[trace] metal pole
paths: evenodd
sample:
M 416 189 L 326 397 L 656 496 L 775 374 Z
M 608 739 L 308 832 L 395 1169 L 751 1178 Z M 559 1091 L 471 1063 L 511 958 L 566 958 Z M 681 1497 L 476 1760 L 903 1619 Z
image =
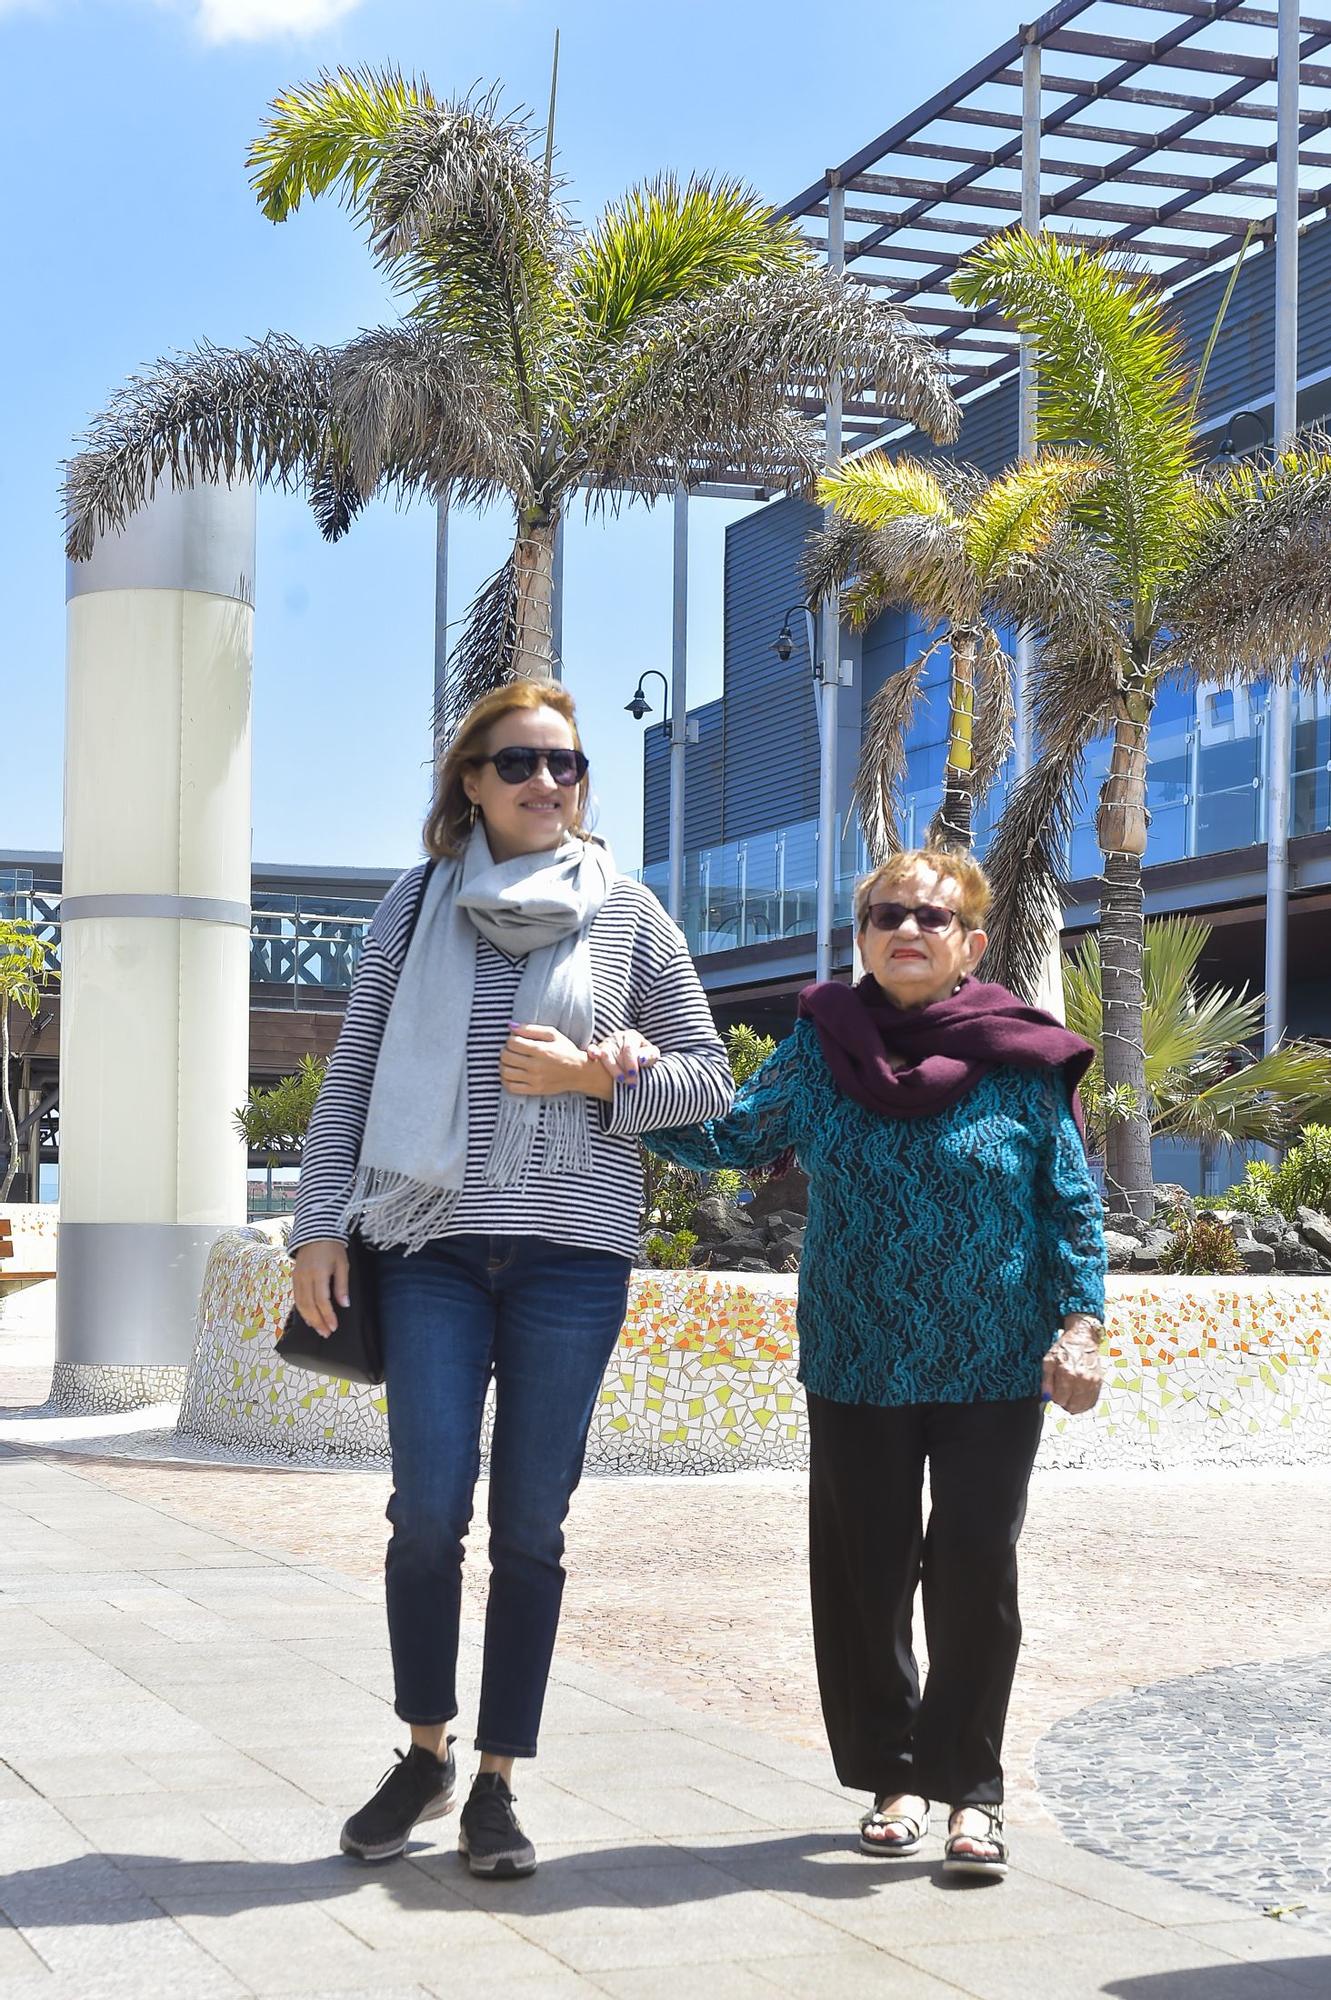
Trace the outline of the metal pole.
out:
M 669 871 L 667 910 L 676 923 L 682 922 L 684 867 L 685 766 L 687 730 L 688 492 L 682 485 L 676 488 L 673 501 L 672 620 L 669 806 L 668 835 Z
M 556 521 L 552 560 L 551 632 L 553 660 L 552 665 L 553 679 L 562 682 L 563 675 L 562 646 L 564 591 L 564 546 L 565 520 L 562 512 Z
M 1038 233 L 1041 225 L 1041 48 L 1032 29 L 1027 29 L 1022 64 L 1021 227 L 1032 236 Z M 1021 630 L 1017 642 L 1015 705 L 1016 709 L 1015 746 L 1016 776 L 1023 776 L 1031 764 L 1030 690 L 1033 644 L 1029 631 Z M 1034 339 L 1024 334 L 1020 340 L 1018 388 L 1018 456 L 1023 461 L 1035 453 L 1037 398 Z
M 830 979 L 837 876 L 837 798 L 838 702 L 840 667 L 839 595 L 832 593 L 825 598 L 822 611 L 821 741 L 816 916 L 816 978 L 821 982 Z M 835 173 L 829 173 L 827 253 L 828 268 L 839 273 L 844 270 L 844 192 Z M 840 458 L 842 446 L 842 386 L 839 376 L 829 382 L 826 399 L 825 458 L 829 465 Z
M 1279 0 L 1278 22 L 1275 367 L 1275 443 L 1278 450 L 1288 445 L 1297 427 L 1298 185 L 1300 28 L 1298 0 Z M 1267 752 L 1267 854 L 1264 1048 L 1269 1052 L 1280 1042 L 1286 1027 L 1291 732 L 1292 708 L 1289 682 L 1271 687 Z
M 449 495 L 446 488 L 437 499 L 436 515 L 433 743 L 436 765 L 444 751 L 446 734 L 442 724 L 447 685 L 449 641 L 448 626 L 448 551 Z

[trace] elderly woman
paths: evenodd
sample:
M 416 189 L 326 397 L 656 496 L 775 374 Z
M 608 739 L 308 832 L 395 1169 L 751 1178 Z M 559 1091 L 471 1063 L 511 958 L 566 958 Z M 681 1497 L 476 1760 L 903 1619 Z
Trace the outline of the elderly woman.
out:
M 760 1168 L 791 1148 L 810 1177 L 809 1219 L 800 1275 L 798 1322 L 810 1428 L 810 1563 L 815 1652 L 823 1713 L 840 1782 L 873 1798 L 859 1830 L 862 1851 L 883 1858 L 913 1854 L 927 1833 L 931 1798 L 950 1805 L 944 1867 L 955 1873 L 1004 1874 L 1002 1735 L 1020 1641 L 1016 1552 L 1046 1399 L 1080 1412 L 1098 1399 L 1105 1261 L 1101 1208 L 1078 1126 L 1075 1089 L 1093 1054 L 1087 1044 L 1000 986 L 976 981 L 990 891 L 980 867 L 963 856 L 925 849 L 897 855 L 858 887 L 854 918 L 867 974 L 855 985 L 817 984 L 802 994 L 796 1029 L 737 1095 L 732 1112 L 699 1128 L 647 1134 L 650 1147 L 692 1168 Z M 921 1582 L 929 1666 L 922 1693 L 912 1641 L 912 1600 Z M 932 1508 L 925 1528 L 921 1497 L 927 1464 Z

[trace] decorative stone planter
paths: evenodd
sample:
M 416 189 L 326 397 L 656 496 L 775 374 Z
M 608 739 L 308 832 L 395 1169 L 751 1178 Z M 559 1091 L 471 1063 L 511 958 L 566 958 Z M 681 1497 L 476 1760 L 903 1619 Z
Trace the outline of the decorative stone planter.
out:
M 1313 1279 L 1111 1278 L 1109 1384 L 1095 1413 L 1079 1419 L 1050 1411 L 1039 1463 L 1053 1467 L 1099 1469 L 1331 1462 L 1331 1283 Z M 681 1271 L 633 1273 L 627 1322 L 598 1399 L 587 1454 L 588 1471 L 682 1473 L 801 1466 L 807 1462 L 806 1406 L 796 1378 L 795 1277 Z M 281 1458 L 369 1464 L 388 1461 L 384 1392 L 360 1389 L 283 1368 L 272 1346 L 290 1302 L 289 1261 L 260 1231 L 251 1228 L 222 1236 L 209 1260 L 178 1431 L 219 1446 Z

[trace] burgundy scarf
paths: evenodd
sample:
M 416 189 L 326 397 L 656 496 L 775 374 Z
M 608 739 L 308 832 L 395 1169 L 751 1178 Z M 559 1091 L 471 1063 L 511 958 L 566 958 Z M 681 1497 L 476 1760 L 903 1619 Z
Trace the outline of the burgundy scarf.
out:
M 1077 1087 L 1095 1057 L 1091 1045 L 1000 985 L 968 979 L 954 994 L 915 1009 L 898 1008 L 869 974 L 853 986 L 832 982 L 811 984 L 800 994 L 799 1015 L 812 1019 L 824 1057 L 840 1091 L 870 1111 L 889 1118 L 929 1117 L 950 1107 L 972 1090 L 996 1065 L 1063 1071 L 1078 1129 L 1086 1138 Z M 907 1066 L 894 1071 L 888 1052 Z

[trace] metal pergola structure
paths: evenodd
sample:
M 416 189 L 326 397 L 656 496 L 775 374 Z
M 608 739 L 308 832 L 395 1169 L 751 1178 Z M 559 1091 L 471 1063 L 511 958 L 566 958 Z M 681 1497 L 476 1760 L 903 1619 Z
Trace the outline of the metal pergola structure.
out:
M 1297 281 L 1299 224 L 1331 208 L 1331 60 L 1331 18 L 1300 13 L 1297 0 L 1259 6 L 1240 0 L 1062 0 L 947 87 L 782 206 L 812 247 L 930 330 L 964 403 L 1016 376 L 1019 456 L 1029 454 L 1035 439 L 1035 356 L 993 308 L 966 310 L 951 296 L 950 281 L 967 251 L 1005 227 L 1046 228 L 1070 242 L 1129 256 L 1169 290 L 1237 257 L 1246 239 L 1275 246 L 1275 378 L 1271 386 L 1274 442 L 1287 442 L 1297 424 Z M 1285 1029 L 1291 690 L 1272 688 L 1268 778 L 1266 1043 L 1273 1047 Z M 818 977 L 830 975 L 833 896 L 831 853 L 835 808 L 829 764 L 840 676 L 837 604 L 824 607 Z M 829 458 L 910 432 L 868 400 L 844 401 L 835 383 L 825 399 L 797 397 L 799 408 L 825 414 Z M 1030 764 L 1028 636 L 1018 644 L 1017 770 Z
M 810 247 L 827 252 L 838 207 L 847 269 L 931 331 L 963 400 L 1019 371 L 1018 336 L 991 310 L 967 311 L 950 295 L 950 281 L 965 253 L 996 231 L 1017 223 L 1050 229 L 1066 241 L 1127 254 L 1171 288 L 1235 257 L 1250 229 L 1254 243 L 1275 239 L 1278 9 L 1230 0 L 1063 0 L 929 100 L 784 204 L 782 214 L 805 223 Z M 1299 18 L 1298 212 L 1304 220 L 1331 207 L 1331 14 Z M 847 450 L 883 431 L 882 410 L 866 400 L 844 405 Z

